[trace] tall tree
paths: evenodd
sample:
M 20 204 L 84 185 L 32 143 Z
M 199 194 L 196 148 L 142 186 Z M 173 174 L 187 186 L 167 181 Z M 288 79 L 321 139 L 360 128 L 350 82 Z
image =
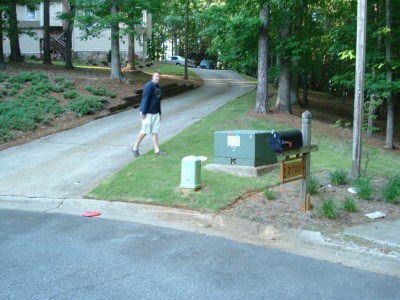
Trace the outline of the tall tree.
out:
M 189 0 L 186 0 L 185 7 L 185 48 L 184 46 L 185 52 L 185 56 L 184 75 L 184 79 L 187 80 L 188 78 L 188 52 L 189 34 Z
M 4 70 L 6 67 L 4 56 L 3 45 L 3 10 L 3 6 L 0 11 L 0 70 Z M 1 3 L 0 5 L 2 6 L 3 4 Z
M 112 1 L 111 6 L 111 74 L 110 78 L 114 80 L 118 80 L 122 81 L 123 77 L 121 69 L 120 47 L 119 42 L 120 35 L 119 32 L 119 23 L 118 14 L 119 10 L 117 5 L 115 1 Z
M 281 112 L 286 112 L 291 113 L 290 96 L 290 83 L 291 63 L 291 59 L 288 50 L 284 45 L 280 54 L 280 62 L 279 83 L 278 87 L 276 105 L 276 109 Z M 279 30 L 279 35 L 282 44 L 286 42 L 289 37 L 290 31 L 290 20 L 289 16 L 290 12 L 288 7 L 283 7 L 283 14 L 281 20 L 281 24 Z
M 268 104 L 268 40 L 269 24 L 270 4 L 270 0 L 260 4 L 260 23 L 258 45 L 258 66 L 257 79 L 258 81 L 256 97 L 256 105 L 254 111 L 257 113 L 269 113 Z
M 391 15 L 390 0 L 386 0 L 385 4 L 386 26 L 388 30 L 386 34 L 386 73 L 387 81 L 391 84 L 393 80 L 392 75 L 392 57 L 391 36 L 391 32 L 392 28 L 391 21 Z M 390 149 L 394 149 L 393 137 L 394 129 L 394 109 L 393 92 L 389 92 L 387 99 L 386 97 L 387 105 L 387 114 L 386 137 L 386 148 Z
M 75 0 L 69 0 L 68 3 L 69 3 L 69 7 L 68 12 L 61 17 L 67 20 L 67 25 L 65 35 L 65 67 L 70 69 L 74 68 L 73 63 L 72 37 L 74 26 L 74 21 L 76 9 Z
M 50 0 L 44 0 L 43 3 L 43 26 L 44 30 L 43 45 L 43 64 L 47 64 L 50 65 L 52 64 L 51 60 L 51 56 L 50 33 Z
M 18 26 L 17 13 L 16 9 L 17 1 L 15 0 L 9 0 L 8 3 L 8 11 L 9 18 L 8 37 L 10 41 L 11 52 L 10 56 L 10 60 L 11 60 L 15 62 L 20 62 L 24 60 L 22 55 L 21 54 L 20 46 L 19 41 L 19 33 Z

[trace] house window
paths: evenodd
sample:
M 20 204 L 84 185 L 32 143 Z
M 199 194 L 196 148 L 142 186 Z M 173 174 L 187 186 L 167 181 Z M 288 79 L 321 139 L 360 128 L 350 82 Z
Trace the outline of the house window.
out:
M 36 8 L 33 6 L 28 6 L 30 5 L 26 6 L 26 12 L 25 19 L 28 20 L 36 20 Z

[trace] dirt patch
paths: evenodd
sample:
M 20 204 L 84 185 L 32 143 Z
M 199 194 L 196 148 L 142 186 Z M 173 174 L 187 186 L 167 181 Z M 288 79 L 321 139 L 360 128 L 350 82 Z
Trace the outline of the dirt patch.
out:
M 339 232 L 348 227 L 378 221 L 366 217 L 366 214 L 379 211 L 386 215 L 385 220 L 392 220 L 400 218 L 400 212 L 399 205 L 387 203 L 383 201 L 379 192 L 383 185 L 387 183 L 387 179 L 381 178 L 373 178 L 372 183 L 374 192 L 370 200 L 364 200 L 349 192 L 348 189 L 352 186 L 346 185 L 335 186 L 330 184 L 329 173 L 328 171 L 312 174 L 318 177 L 319 182 L 318 193 L 311 196 L 311 200 L 312 210 L 305 212 L 300 209 L 300 181 L 295 181 L 275 186 L 271 188 L 275 196 L 272 200 L 268 200 L 263 193 L 252 191 L 244 195 L 228 208 L 224 210 L 221 214 L 229 216 L 234 216 L 265 225 L 270 225 L 276 228 L 283 229 L 294 228 L 296 229 L 318 231 L 326 235 L 331 236 Z M 321 204 L 324 200 L 330 198 L 334 199 L 338 215 L 335 219 L 330 219 L 322 216 L 321 211 Z M 343 207 L 343 203 L 346 198 L 353 198 L 356 204 L 357 212 L 347 212 Z

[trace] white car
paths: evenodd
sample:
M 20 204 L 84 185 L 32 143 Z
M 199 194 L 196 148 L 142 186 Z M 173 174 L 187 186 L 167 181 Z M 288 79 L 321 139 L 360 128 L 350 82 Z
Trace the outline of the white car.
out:
M 169 56 L 165 61 L 165 63 L 171 64 L 179 66 L 184 66 L 185 64 L 185 58 L 181 56 Z M 187 62 L 188 67 L 191 67 L 196 68 L 196 64 L 194 60 L 188 59 Z

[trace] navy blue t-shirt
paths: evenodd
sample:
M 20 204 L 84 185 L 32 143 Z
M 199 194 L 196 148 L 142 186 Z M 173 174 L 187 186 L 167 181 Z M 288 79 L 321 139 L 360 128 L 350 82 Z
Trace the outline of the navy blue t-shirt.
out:
M 144 86 L 142 95 L 142 99 L 140 105 L 140 112 L 143 114 L 161 114 L 161 104 L 160 106 L 161 98 L 161 90 L 160 86 L 156 84 L 152 81 L 148 81 Z

